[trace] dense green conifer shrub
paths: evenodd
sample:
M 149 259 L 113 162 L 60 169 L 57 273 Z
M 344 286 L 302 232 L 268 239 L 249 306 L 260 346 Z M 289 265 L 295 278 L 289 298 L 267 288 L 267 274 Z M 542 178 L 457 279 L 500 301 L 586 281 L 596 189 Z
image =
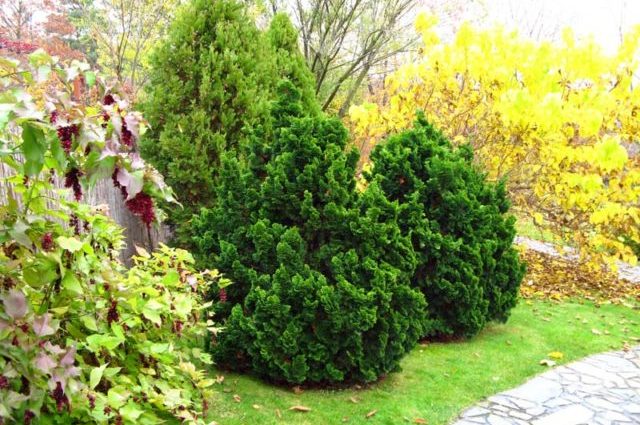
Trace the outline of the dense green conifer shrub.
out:
M 268 144 L 256 136 L 249 147 L 246 162 L 226 155 L 221 171 L 217 205 L 194 219 L 195 241 L 202 261 L 218 268 L 235 282 L 219 295 L 218 319 L 228 319 L 212 348 L 217 364 L 238 369 L 249 368 L 259 375 L 275 380 L 296 383 L 329 383 L 347 381 L 371 381 L 397 368 L 400 359 L 424 332 L 426 306 L 422 294 L 410 287 L 409 280 L 415 269 L 415 258 L 409 239 L 402 236 L 397 224 L 398 206 L 386 199 L 377 185 L 373 183 L 363 195 L 356 190 L 354 175 L 358 154 L 354 151 L 345 152 L 347 133 L 340 121 L 322 116 L 305 117 L 298 92 L 290 82 L 280 85 L 280 98 L 273 108 L 273 139 Z
M 442 335 L 469 336 L 475 334 L 490 320 L 506 320 L 511 308 L 515 306 L 518 292 L 525 268 L 512 245 L 515 236 L 514 217 L 507 215 L 509 206 L 503 182 L 495 184 L 486 181 L 485 177 L 473 163 L 473 154 L 468 145 L 454 148 L 444 136 L 421 117 L 412 129 L 391 137 L 384 143 L 376 147 L 372 155 L 373 168 L 366 178 L 379 184 L 389 200 L 400 202 L 402 212 L 399 221 L 403 234 L 411 238 L 418 262 L 417 268 L 412 280 L 414 286 L 421 289 L 428 303 L 429 336 Z

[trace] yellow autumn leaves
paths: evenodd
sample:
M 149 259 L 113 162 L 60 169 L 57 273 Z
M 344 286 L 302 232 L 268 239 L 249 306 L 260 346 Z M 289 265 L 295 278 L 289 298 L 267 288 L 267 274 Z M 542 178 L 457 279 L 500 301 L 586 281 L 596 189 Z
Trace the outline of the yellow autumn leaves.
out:
M 435 31 L 436 19 L 422 14 L 416 21 L 416 28 L 422 36 L 424 44 L 418 56 L 389 76 L 384 85 L 368 102 L 351 108 L 349 119 L 357 144 L 366 156 L 371 146 L 388 135 L 411 126 L 417 110 L 421 110 L 456 143 L 472 143 L 478 160 L 493 179 L 508 178 L 508 189 L 517 208 L 581 249 L 584 258 L 596 264 L 605 258 L 612 265 L 616 258 L 634 263 L 636 259 L 626 240 L 640 241 L 640 218 L 638 213 L 640 194 L 640 123 L 636 115 L 640 110 L 640 90 L 634 76 L 638 68 L 639 27 L 626 35 L 618 51 L 607 55 L 593 39 L 577 40 L 569 30 L 564 31 L 560 43 L 534 42 L 502 28 L 480 29 L 464 24 L 450 43 L 439 41 Z

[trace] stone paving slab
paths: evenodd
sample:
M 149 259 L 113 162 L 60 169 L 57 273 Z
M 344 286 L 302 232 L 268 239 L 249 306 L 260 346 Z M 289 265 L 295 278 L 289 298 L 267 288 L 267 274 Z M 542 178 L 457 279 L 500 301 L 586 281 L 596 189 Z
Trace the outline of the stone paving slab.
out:
M 640 345 L 627 351 L 611 352 L 591 356 L 579 361 L 555 368 L 532 379 L 521 386 L 493 396 L 463 412 L 453 425 L 613 425 L 640 424 Z

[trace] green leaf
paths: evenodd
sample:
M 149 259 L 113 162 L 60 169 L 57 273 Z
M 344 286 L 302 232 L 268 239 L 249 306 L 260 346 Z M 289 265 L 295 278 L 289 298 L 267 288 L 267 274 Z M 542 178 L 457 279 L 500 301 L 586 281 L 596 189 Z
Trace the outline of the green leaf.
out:
M 67 237 L 61 236 L 56 239 L 56 241 L 60 247 L 71 252 L 76 252 L 83 248 L 83 243 L 77 239 L 72 237 Z
M 63 148 L 59 140 L 55 137 L 51 137 L 49 145 L 52 158 L 54 160 L 57 162 L 59 168 L 66 169 L 67 162 L 67 158 Z
M 90 330 L 94 331 L 98 331 L 98 329 L 96 321 L 94 317 L 90 316 L 81 316 L 80 318 L 85 327 Z
M 9 232 L 10 236 L 16 241 L 22 245 L 26 247 L 31 247 L 32 243 L 30 239 L 26 233 L 27 230 L 29 230 L 29 226 L 24 221 L 18 220 L 13 226 Z
M 125 389 L 121 387 L 114 387 L 109 390 L 107 397 L 108 403 L 113 409 L 118 409 L 124 405 L 127 400 L 129 396 L 129 392 Z
M 103 335 L 98 334 L 94 334 L 86 338 L 86 341 L 91 351 L 96 352 L 103 348 L 110 350 L 114 349 L 125 340 L 115 336 Z
M 28 57 L 29 64 L 35 67 L 43 65 L 48 65 L 53 62 L 53 58 L 44 50 L 40 48 L 33 52 Z
M 164 277 L 162 281 L 162 283 L 166 286 L 173 286 L 177 283 L 178 283 L 180 278 L 179 274 L 176 270 L 170 269 Z
M 94 186 L 99 180 L 107 178 L 111 176 L 115 168 L 116 160 L 116 156 L 108 156 L 100 160 L 100 154 L 97 152 L 91 152 L 87 158 L 85 165 L 85 170 L 87 174 L 87 178 L 90 186 Z
M 86 84 L 91 88 L 95 84 L 96 80 L 96 76 L 95 72 L 91 71 L 88 71 L 84 73 Z
M 90 373 L 90 388 L 94 390 L 99 383 L 102 378 L 104 371 L 108 365 L 108 363 L 106 363 L 99 367 L 95 368 L 92 369 Z
M 138 404 L 134 403 L 133 401 L 129 401 L 124 407 L 120 409 L 119 413 L 125 420 L 130 421 L 135 421 L 142 415 L 143 411 L 138 408 Z
M 150 353 L 155 354 L 161 354 L 169 350 L 170 344 L 166 343 L 154 343 L 156 344 L 152 344 L 149 348 Z
M 79 295 L 83 293 L 83 289 L 79 281 L 73 272 L 67 271 L 64 276 L 62 280 L 62 287 L 67 290 L 71 292 Z
M 124 332 L 122 326 L 114 322 L 111 324 L 111 328 L 115 336 L 123 340 L 125 339 Z
M 173 304 L 175 308 L 176 313 L 183 317 L 189 316 L 193 308 L 193 304 L 194 300 L 191 297 L 184 294 L 176 294 Z
M 162 323 L 161 317 L 160 315 L 157 311 L 148 309 L 147 310 L 146 305 L 142 312 L 143 316 L 153 323 L 159 325 L 163 324 Z
M 120 367 L 113 367 L 111 368 L 107 368 L 104 373 L 104 376 L 107 377 L 112 377 L 119 373 L 121 369 Z
M 44 158 L 46 149 L 44 141 L 44 134 L 42 130 L 27 122 L 22 125 L 22 136 L 23 142 L 21 146 L 22 152 L 25 158 L 24 169 L 24 173 L 28 176 L 35 176 L 41 171 L 44 163 Z
M 49 283 L 53 281 L 59 277 L 58 270 L 59 266 L 57 262 L 49 258 L 43 257 L 39 257 L 23 270 L 23 278 L 29 285 L 36 288 Z

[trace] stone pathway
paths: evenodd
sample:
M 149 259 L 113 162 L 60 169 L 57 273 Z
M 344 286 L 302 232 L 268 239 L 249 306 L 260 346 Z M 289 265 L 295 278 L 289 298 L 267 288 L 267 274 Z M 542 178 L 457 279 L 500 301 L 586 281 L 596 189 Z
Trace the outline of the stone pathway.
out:
M 534 378 L 521 386 L 494 396 L 463 412 L 460 417 L 453 425 L 583 425 L 609 425 L 640 424 L 640 346 L 636 346 L 628 352 L 612 352 L 594 355 L 580 361 L 557 367 Z

